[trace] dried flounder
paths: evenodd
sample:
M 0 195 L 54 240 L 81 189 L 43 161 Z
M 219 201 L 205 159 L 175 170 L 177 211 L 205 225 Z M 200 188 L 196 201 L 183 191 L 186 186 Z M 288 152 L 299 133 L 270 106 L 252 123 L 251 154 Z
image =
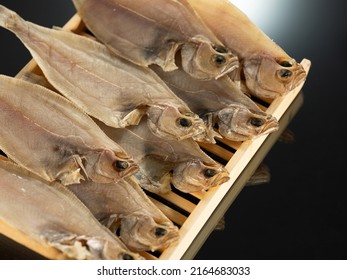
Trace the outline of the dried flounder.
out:
M 119 237 L 125 244 L 129 248 L 134 251 L 152 251 L 164 249 L 177 240 L 179 236 L 178 228 L 155 206 L 143 191 L 134 177 L 129 179 L 109 184 L 97 184 L 93 182 L 84 182 L 80 184 L 69 185 L 69 188 L 88 208 L 100 222 L 114 231 L 119 233 Z
M 105 183 L 115 181 L 134 173 L 137 169 L 136 165 L 123 148 L 109 138 L 105 134 L 95 123 L 91 118 L 65 98 L 41 86 L 15 78 L 0 75 L 0 117 L 2 125 L 0 141 L 0 147 L 9 158 L 34 173 L 49 181 L 59 180 L 65 185 L 77 183 L 82 179 L 89 179 L 96 182 Z
M 301 65 L 292 58 L 280 47 L 274 42 L 261 30 L 240 10 L 228 1 L 222 0 L 187 0 L 201 17 L 207 25 L 228 48 L 239 57 L 241 74 L 246 90 L 257 96 L 271 99 L 284 95 L 302 83 L 306 78 L 306 73 Z
M 137 66 L 110 53 L 106 47 L 97 41 L 68 32 L 46 28 L 23 20 L 15 13 L 0 5 L 0 25 L 16 34 L 29 50 L 51 84 L 60 92 L 90 115 L 113 127 L 124 127 L 137 124 L 144 114 L 148 114 L 148 124 L 154 133 L 160 136 L 181 139 L 189 138 L 195 135 L 202 135 L 205 129 L 204 123 L 197 115 L 193 114 L 186 104 L 175 95 L 150 69 Z
M 156 193 L 164 193 L 170 190 L 171 182 L 175 187 L 183 192 L 191 192 L 205 190 L 218 186 L 229 179 L 229 174 L 223 166 L 215 161 L 202 151 L 197 143 L 191 139 L 187 139 L 180 141 L 174 140 L 162 139 L 153 134 L 147 127 L 144 118 L 137 126 L 120 129 L 116 129 L 99 124 L 109 137 L 124 147 L 139 166 L 139 172 L 135 173 L 136 178 L 139 180 L 141 187 Z
M 10 162 L 0 160 L 0 188 L 1 192 L 0 201 L 0 219 L 22 232 L 40 244 L 51 246 L 61 251 L 66 257 L 76 259 L 117 259 L 121 260 L 144 259 L 139 255 L 132 252 L 111 232 L 99 223 L 88 209 L 78 200 L 76 196 L 62 185 L 58 184 L 51 186 L 34 175 Z
M 184 70 L 195 78 L 202 79 L 208 79 L 219 78 L 238 67 L 238 58 L 229 52 L 207 27 L 186 0 L 139 0 L 135 1 L 129 0 L 73 0 L 77 11 L 90 31 L 102 42 L 117 54 L 141 66 L 156 64 L 160 66 L 166 71 L 171 71 L 177 68 L 175 61 L 175 55 L 180 53 Z
M 230 78 L 226 76 L 216 80 L 207 80 L 209 81 L 198 80 L 193 78 L 180 69 L 170 72 L 163 71 L 157 66 L 150 66 L 180 99 L 186 102 L 188 106 L 206 122 L 206 127 L 213 128 L 217 123 L 220 135 L 230 140 L 237 141 L 243 141 L 256 138 L 256 137 L 276 131 L 279 127 L 277 119 L 261 110 L 249 97 L 245 95 L 235 83 Z

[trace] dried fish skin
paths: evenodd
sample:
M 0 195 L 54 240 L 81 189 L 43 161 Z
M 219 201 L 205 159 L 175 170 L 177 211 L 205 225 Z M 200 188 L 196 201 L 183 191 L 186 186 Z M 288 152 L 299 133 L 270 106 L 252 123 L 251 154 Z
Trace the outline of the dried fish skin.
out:
M 238 58 L 225 48 L 212 32 L 208 29 L 201 19 L 185 0 L 174 1 L 170 0 L 139 1 L 117 0 L 74 0 L 73 2 L 79 14 L 88 28 L 95 36 L 115 53 L 141 66 L 156 64 L 160 66 L 167 72 L 178 68 L 175 62 L 175 55 L 180 53 L 183 61 L 183 67 L 186 72 L 198 79 L 216 79 L 238 68 Z
M 205 190 L 220 185 L 229 179 L 229 174 L 223 166 L 215 161 L 202 151 L 196 141 L 191 139 L 187 139 L 180 141 L 174 140 L 162 139 L 152 133 L 147 127 L 144 118 L 137 126 L 120 129 L 116 129 L 99 124 L 103 131 L 112 139 L 124 147 L 139 166 L 139 172 L 133 175 L 139 180 L 142 187 L 146 188 L 147 185 L 153 185 L 149 191 L 161 193 L 170 189 L 169 180 L 173 183 L 173 177 L 177 178 L 181 176 L 180 180 L 177 180 L 178 184 L 174 186 L 183 192 L 190 192 L 200 190 Z M 173 174 L 169 175 L 172 170 Z
M 161 250 L 166 248 L 177 240 L 179 236 L 178 228 L 151 202 L 138 183 L 133 177 L 126 180 L 122 180 L 116 183 L 106 184 L 97 184 L 93 182 L 84 182 L 80 184 L 75 184 L 68 187 L 90 210 L 98 220 L 108 227 L 115 231 L 119 232 L 120 239 L 124 242 L 127 247 L 136 252 Z
M 92 119 L 69 101 L 63 97 L 41 86 L 15 78 L 0 75 L 0 117 L 2 124 L 0 147 L 9 158 L 37 175 L 50 182 L 58 180 L 65 185 L 77 183 L 82 179 L 88 179 L 103 183 L 115 181 L 133 174 L 138 168 L 134 162 L 123 148 L 109 138 L 95 123 Z
M 147 113 L 150 127 L 163 137 L 173 137 L 179 139 L 189 138 L 201 133 L 205 130 L 204 122 L 198 116 L 193 114 L 186 104 L 181 100 L 149 69 L 135 65 L 110 53 L 105 46 L 94 40 L 61 30 L 55 30 L 47 28 L 25 21 L 15 13 L 0 5 L 0 25 L 15 33 L 28 49 L 44 73 L 49 82 L 62 94 L 90 115 L 113 127 L 124 127 L 137 124 L 143 116 Z
M 221 0 L 209 1 L 211 0 L 187 0 L 201 17 L 206 24 L 229 49 L 239 57 L 240 63 L 240 67 L 245 79 L 243 82 L 249 92 L 261 98 L 268 98 L 273 99 L 279 96 L 283 96 L 303 82 L 306 78 L 306 73 L 301 65 L 292 58 L 279 46 L 273 41 L 261 30 L 241 11 L 229 1 Z
M 77 259 L 144 259 L 137 254 L 132 252 L 115 236 L 107 229 L 98 222 L 91 213 L 70 191 L 60 184 L 49 185 L 44 181 L 29 172 L 10 162 L 0 160 L 0 185 L 1 193 L 0 202 L 0 219 L 4 221 L 11 226 L 19 230 L 40 244 L 46 244 L 59 250 L 68 258 Z
M 213 131 L 214 124 L 218 124 L 219 132 L 221 136 L 227 139 L 235 141 L 243 141 L 255 138 L 272 132 L 278 130 L 279 126 L 278 121 L 271 115 L 264 112 L 246 95 L 241 90 L 230 78 L 226 76 L 216 80 L 203 81 L 192 78 L 180 69 L 170 72 L 166 72 L 162 70 L 157 66 L 150 66 L 155 72 L 179 98 L 183 100 L 192 110 L 205 120 L 206 127 Z

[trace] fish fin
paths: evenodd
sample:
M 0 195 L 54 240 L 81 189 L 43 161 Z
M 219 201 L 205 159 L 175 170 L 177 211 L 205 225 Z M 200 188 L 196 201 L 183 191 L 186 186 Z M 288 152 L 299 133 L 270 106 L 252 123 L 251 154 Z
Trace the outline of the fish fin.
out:
M 114 122 L 113 127 L 122 128 L 129 126 L 136 125 L 138 125 L 143 116 L 146 114 L 146 109 L 141 107 L 139 107 L 129 112 L 118 112 L 114 114 L 112 118 Z
M 182 45 L 176 42 L 169 42 L 163 50 L 157 55 L 152 64 L 156 64 L 160 66 L 163 70 L 163 71 L 168 72 L 178 69 L 178 68 L 175 62 L 175 57 L 179 47 Z
M 83 165 L 81 160 L 79 156 L 75 155 L 71 158 L 71 159 L 69 163 L 65 164 L 65 165 L 57 175 L 57 179 L 64 185 L 68 185 L 78 183 L 80 183 L 80 180 L 84 180 L 85 178 L 80 174 L 81 166 L 84 166 Z M 83 171 L 87 174 L 84 168 L 85 167 L 83 167 Z
M 142 188 L 152 193 L 159 194 L 163 194 L 167 193 L 171 191 L 171 180 L 172 180 L 171 176 L 164 176 L 164 178 L 162 178 L 161 182 L 154 182 L 149 179 L 147 175 L 142 172 L 136 172 L 135 176 L 139 183 L 141 187 Z
M 117 231 L 119 230 L 122 216 L 118 214 L 113 214 L 107 217 L 106 217 L 100 221 L 101 224 L 110 230 L 113 234 L 117 235 Z
M 241 69 L 242 69 L 241 67 L 237 67 L 236 69 L 228 73 L 228 75 L 227 75 L 237 87 L 237 88 L 241 88 Z
M 92 255 L 87 246 L 86 238 L 80 237 L 74 234 L 65 232 L 67 233 L 58 232 L 50 230 L 50 231 L 46 232 L 42 238 L 46 241 L 48 245 L 54 247 L 60 251 L 69 258 L 82 260 L 85 259 L 93 259 Z
M 192 137 L 193 139 L 194 140 L 198 142 L 210 143 L 214 144 L 216 143 L 215 138 L 223 138 L 213 127 L 215 122 L 214 119 L 213 113 L 208 113 L 206 114 L 205 114 L 201 117 L 205 123 L 206 129 L 201 133 Z
M 88 180 L 89 178 L 88 174 L 83 164 L 81 157 L 77 155 L 73 155 L 73 158 L 81 169 L 82 169 L 87 178 Z
M 63 173 L 59 178 L 58 178 L 63 185 L 68 185 L 78 183 L 80 183 L 80 180 L 85 178 L 80 174 L 80 168 L 77 169 L 73 171 Z

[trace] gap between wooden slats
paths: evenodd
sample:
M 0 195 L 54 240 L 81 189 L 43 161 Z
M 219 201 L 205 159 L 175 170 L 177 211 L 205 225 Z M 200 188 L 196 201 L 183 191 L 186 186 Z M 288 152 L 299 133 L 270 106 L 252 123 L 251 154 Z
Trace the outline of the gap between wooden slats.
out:
M 166 205 L 160 202 L 153 198 L 149 197 L 150 199 L 171 221 L 180 226 L 186 221 L 187 217 L 177 211 Z

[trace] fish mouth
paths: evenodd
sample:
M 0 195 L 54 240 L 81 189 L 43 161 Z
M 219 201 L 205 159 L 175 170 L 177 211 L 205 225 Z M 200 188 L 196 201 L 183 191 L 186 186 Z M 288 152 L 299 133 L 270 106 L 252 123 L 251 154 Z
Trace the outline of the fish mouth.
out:
M 272 116 L 271 116 L 267 123 L 265 124 L 263 128 L 259 134 L 260 135 L 264 134 L 268 134 L 278 130 L 279 128 L 279 124 L 276 118 Z
M 230 73 L 239 68 L 239 60 L 237 56 L 230 56 L 228 60 L 228 65 L 224 67 L 223 68 L 219 75 L 216 75 L 215 79 L 218 79 L 227 74 Z
M 219 186 L 226 182 L 230 179 L 228 171 L 221 167 L 219 168 L 218 169 L 219 173 L 210 179 L 209 184 L 206 184 L 206 187 L 202 190 L 206 190 L 205 191 L 211 188 Z
M 306 80 L 307 74 L 302 65 L 298 63 L 297 65 L 299 66 L 297 68 L 294 72 L 293 70 L 295 77 L 289 89 L 289 90 L 293 90 L 294 89 L 298 86 L 303 82 Z

